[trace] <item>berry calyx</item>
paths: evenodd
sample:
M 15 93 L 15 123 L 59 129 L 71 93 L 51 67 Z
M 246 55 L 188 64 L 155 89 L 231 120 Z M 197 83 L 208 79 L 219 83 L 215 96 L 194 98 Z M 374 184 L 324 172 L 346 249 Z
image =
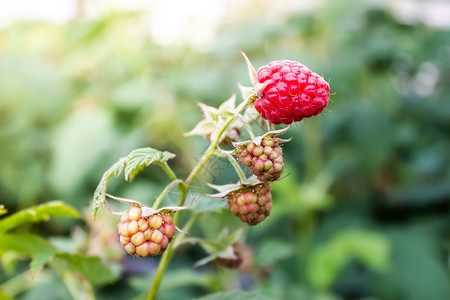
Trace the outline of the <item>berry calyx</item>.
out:
M 177 227 L 174 225 L 172 215 L 168 213 L 158 213 L 147 216 L 143 216 L 141 207 L 133 206 L 131 208 L 122 214 L 118 227 L 118 231 L 120 236 L 120 242 L 124 249 L 131 255 L 141 257 L 154 256 L 162 254 L 165 251 L 173 237 Z
M 267 183 L 263 183 L 245 188 L 234 191 L 228 194 L 228 206 L 234 215 L 239 218 L 243 222 L 251 226 L 257 225 L 265 219 L 269 215 L 272 208 L 272 197 L 270 191 L 270 185 Z
M 257 83 L 262 87 L 262 91 L 256 91 L 260 96 L 254 103 L 256 109 L 261 115 L 265 119 L 274 124 L 289 124 L 300 121 L 305 118 L 317 115 L 328 105 L 330 86 L 323 78 L 299 62 L 287 60 L 274 61 L 260 68 L 257 73 Z

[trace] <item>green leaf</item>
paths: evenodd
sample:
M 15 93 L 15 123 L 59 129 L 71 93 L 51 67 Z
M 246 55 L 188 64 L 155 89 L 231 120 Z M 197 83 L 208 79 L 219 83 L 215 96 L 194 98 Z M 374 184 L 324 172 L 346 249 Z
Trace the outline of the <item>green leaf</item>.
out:
M 275 300 L 275 298 L 270 297 L 260 294 L 256 292 L 232 291 L 234 292 L 222 292 L 209 295 L 204 297 L 198 298 L 196 299 L 199 300 Z
M 282 260 L 290 257 L 294 255 L 296 250 L 295 246 L 283 240 L 272 239 L 265 242 L 261 244 L 256 253 L 255 257 L 255 261 L 258 265 L 263 266 L 276 263 Z
M 175 154 L 165 151 L 164 152 L 149 147 L 137 149 L 131 152 L 127 157 L 125 163 L 125 180 L 132 180 L 135 176 L 141 169 L 141 168 L 145 166 L 149 166 L 150 164 L 155 162 L 160 164 L 166 162 L 166 161 L 175 157 Z
M 79 216 L 78 212 L 75 209 L 61 201 L 52 201 L 20 211 L 11 215 L 0 220 L 0 233 L 5 232 L 9 230 L 25 223 L 45 221 L 50 219 L 50 217 L 60 216 L 64 216 L 78 218 Z
M 313 286 L 320 289 L 325 289 L 331 286 L 338 277 L 341 271 L 350 260 L 356 258 L 367 267 L 375 271 L 381 272 L 388 270 L 390 259 L 390 244 L 386 237 L 379 233 L 366 231 L 357 231 L 355 230 L 342 233 L 338 235 L 324 245 L 315 250 L 309 262 L 308 275 Z
M 113 175 L 117 178 L 124 170 L 125 180 L 132 180 L 139 171 L 145 167 L 153 163 L 163 164 L 168 160 L 175 157 L 175 154 L 165 151 L 164 152 L 148 147 L 134 150 L 126 157 L 120 159 L 105 172 L 94 193 L 93 205 L 94 219 L 106 204 L 106 192 L 109 182 Z
M 196 286 L 206 288 L 210 285 L 212 280 L 214 279 L 215 275 L 210 273 L 204 272 L 195 272 L 190 269 L 178 269 L 175 271 L 167 272 L 165 273 L 161 283 L 161 288 L 160 286 L 161 291 L 166 290 L 170 290 L 181 287 L 186 286 Z
M 87 257 L 79 254 L 59 253 L 53 258 L 59 263 L 66 267 L 65 268 L 78 273 L 91 283 L 93 286 L 106 284 L 114 281 L 116 277 L 110 268 L 102 264 L 102 263 L 99 257 Z
M 419 221 L 408 226 L 389 228 L 388 234 L 392 247 L 392 262 L 388 272 L 376 276 L 374 288 L 381 293 L 377 296 L 381 299 L 388 299 L 393 297 L 393 290 L 397 299 L 409 299 L 413 300 L 428 299 L 450 299 L 450 289 L 448 271 L 448 264 L 444 263 L 442 252 L 445 247 L 442 240 L 438 238 L 441 234 L 440 230 L 426 222 Z M 444 221 L 442 228 L 449 228 Z
M 31 270 L 33 276 L 42 268 L 45 263 L 56 254 L 57 250 L 51 243 L 44 239 L 39 236 L 33 234 L 27 233 L 21 234 L 0 234 L 0 253 L 4 253 L 10 251 L 14 251 L 24 255 L 33 258 L 30 264 Z
M 0 299 L 7 300 L 12 300 L 15 298 L 10 297 L 7 295 L 6 295 L 4 291 L 0 290 Z
M 200 196 L 196 198 L 193 194 L 192 196 L 194 199 L 193 204 L 189 206 L 188 210 L 191 210 L 193 214 L 212 213 L 221 213 L 223 209 L 227 208 L 226 207 L 226 202 L 222 199 L 218 199 L 204 196 Z M 188 194 L 188 198 L 189 200 L 189 196 Z
M 106 196 L 105 196 L 108 183 L 113 175 L 117 178 L 122 172 L 125 164 L 126 158 L 121 158 L 114 164 L 103 174 L 102 178 L 97 187 L 94 193 L 93 207 L 94 213 L 94 219 L 97 215 L 106 204 Z
M 170 299 L 174 298 L 167 297 L 167 292 L 173 291 L 185 287 L 199 287 L 207 290 L 211 289 L 217 285 L 217 275 L 212 272 L 208 272 L 204 270 L 199 271 L 195 271 L 191 269 L 182 268 L 178 268 L 175 270 L 169 270 L 165 272 L 160 284 L 159 291 L 166 296 L 161 298 Z M 153 280 L 152 276 L 134 276 L 129 279 L 130 286 L 135 290 L 147 290 L 149 283 Z M 183 297 L 184 300 L 187 297 Z

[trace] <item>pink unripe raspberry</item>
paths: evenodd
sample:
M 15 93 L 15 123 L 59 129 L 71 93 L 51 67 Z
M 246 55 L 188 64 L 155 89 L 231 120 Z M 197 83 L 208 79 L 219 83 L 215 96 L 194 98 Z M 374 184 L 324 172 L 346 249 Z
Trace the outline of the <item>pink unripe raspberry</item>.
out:
M 167 213 L 160 213 L 151 215 L 147 217 L 143 217 L 141 207 L 133 206 L 123 214 L 118 225 L 118 230 L 120 237 L 120 242 L 124 248 L 129 254 L 140 257 L 153 256 L 162 254 L 166 249 L 172 239 L 175 232 L 176 228 L 173 222 L 173 217 Z
M 255 225 L 263 221 L 270 213 L 272 206 L 272 197 L 270 191 L 270 185 L 267 183 L 263 183 L 257 185 L 232 192 L 228 196 L 228 205 L 233 214 L 238 217 L 241 221 L 246 223 L 249 225 Z
M 302 64 L 295 61 L 285 60 L 274 61 L 260 68 L 257 73 L 257 79 L 260 84 L 267 84 L 262 92 L 262 96 L 255 101 L 255 107 L 264 119 L 268 120 L 274 124 L 290 124 L 321 113 L 328 104 L 330 87 L 328 83 L 322 77 L 315 73 Z
M 252 174 L 256 175 L 259 180 L 265 182 L 270 182 L 279 179 L 284 169 L 284 162 L 282 154 L 282 149 L 277 138 L 269 137 L 263 137 L 261 141 L 261 145 L 257 145 L 251 141 L 241 146 L 237 153 L 239 156 L 239 161 L 246 166 Z

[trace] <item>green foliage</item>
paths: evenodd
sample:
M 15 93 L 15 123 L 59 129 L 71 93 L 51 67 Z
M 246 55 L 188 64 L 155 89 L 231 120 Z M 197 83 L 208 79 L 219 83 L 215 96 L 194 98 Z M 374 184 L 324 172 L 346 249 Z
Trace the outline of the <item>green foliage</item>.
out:
M 57 255 L 55 261 L 64 269 L 68 270 L 68 271 L 80 274 L 94 286 L 98 285 L 102 285 L 110 283 L 116 279 L 116 277 L 113 273 L 110 268 L 104 266 L 99 257 L 87 257 L 83 255 L 77 254 L 61 253 Z
M 124 170 L 125 179 L 131 181 L 140 170 L 144 167 L 154 163 L 162 165 L 168 160 L 175 157 L 175 155 L 166 151 L 162 152 L 149 147 L 143 148 L 134 150 L 126 157 L 120 159 L 115 163 L 103 174 L 102 178 L 97 187 L 94 194 L 94 219 L 97 215 L 106 204 L 106 190 L 110 180 L 113 175 L 117 178 Z
M 389 271 L 381 274 L 375 279 L 376 287 L 382 291 L 380 294 L 385 298 L 393 298 L 411 299 L 416 300 L 429 298 L 436 299 L 446 299 L 450 292 L 448 276 L 448 267 L 441 263 L 440 242 L 437 238 L 437 233 L 430 228 L 429 225 L 422 224 L 407 228 L 392 228 L 387 234 L 390 240 L 392 248 L 393 257 Z
M 92 287 L 85 287 L 92 285 L 101 285 L 113 281 L 115 277 L 109 268 L 103 265 L 98 257 L 87 257 L 83 255 L 77 254 L 60 253 L 57 249 L 51 242 L 37 234 L 31 233 L 7 233 L 8 231 L 17 230 L 24 225 L 43 221 L 47 221 L 54 217 L 62 216 L 66 217 L 79 218 L 79 214 L 75 209 L 60 201 L 53 201 L 19 211 L 0 220 L 0 255 L 8 254 L 16 259 L 24 257 L 31 258 L 30 269 L 32 277 L 35 278 L 45 265 L 50 265 L 65 278 L 67 286 L 74 297 L 76 292 L 72 289 L 73 283 L 68 284 L 67 279 L 68 276 L 72 278 L 72 282 L 82 281 L 83 279 L 72 277 L 77 271 L 87 280 L 82 289 L 87 289 L 87 295 L 92 299 Z M 5 297 L 14 296 L 10 288 L 5 293 Z
M 221 270 L 210 264 L 194 269 L 193 264 L 209 255 L 200 245 L 182 244 L 176 251 L 161 284 L 159 299 L 215 297 L 244 297 L 286 299 L 450 299 L 448 268 L 449 241 L 448 200 L 450 196 L 450 142 L 448 138 L 450 114 L 450 79 L 449 29 L 428 26 L 425 22 L 411 20 L 406 23 L 397 17 L 394 4 L 373 6 L 369 1 L 327 1 L 317 10 L 291 11 L 273 18 L 280 8 L 278 2 L 251 1 L 253 6 L 229 15 L 234 17 L 218 27 L 216 37 L 199 47 L 180 39 L 175 45 L 160 46 L 144 30 L 148 20 L 146 14 L 126 13 L 76 19 L 65 24 L 20 21 L 0 27 L 0 253 L 0 298 L 33 299 L 89 298 L 108 299 L 131 299 L 145 295 L 154 276 L 155 260 L 123 259 L 121 252 L 114 256 L 116 218 L 108 213 L 97 214 L 105 206 L 105 191 L 126 197 L 150 200 L 171 181 L 145 165 L 171 159 L 171 167 L 183 180 L 205 151 L 208 143 L 199 137 L 181 137 L 200 121 L 202 113 L 195 104 L 198 100 L 212 107 L 219 107 L 222 101 L 238 91 L 235 82 L 250 85 L 246 65 L 236 48 L 244 49 L 256 68 L 276 58 L 298 60 L 330 81 L 333 101 L 321 117 L 300 122 L 290 130 L 295 138 L 283 146 L 287 177 L 273 184 L 273 208 L 269 219 L 245 231 L 243 240 L 252 251 L 250 268 L 236 270 Z M 198 215 L 198 222 L 188 230 L 192 238 L 203 237 L 214 242 L 226 225 L 231 233 L 242 226 L 225 207 L 225 201 L 199 195 L 211 192 L 202 180 L 220 184 L 236 182 L 235 172 L 227 163 L 217 160 L 215 166 L 207 165 L 187 198 L 196 200 L 180 218 L 180 228 L 192 214 Z M 58 216 L 76 217 L 76 211 L 88 210 L 95 189 L 104 172 L 96 191 L 94 224 L 83 212 L 76 222 Z M 149 146 L 169 152 L 150 151 L 136 154 L 127 170 L 125 162 L 131 150 Z M 54 246 L 54 235 L 70 244 L 71 255 Z M 178 194 L 169 191 L 165 200 L 176 204 Z M 111 179 L 123 173 L 134 183 Z M 66 205 L 59 202 L 39 204 L 50 199 L 62 199 Z M 90 255 L 99 255 L 102 264 Z M 117 276 L 123 270 L 126 277 Z
M 175 271 L 168 271 L 163 278 L 161 283 L 160 290 L 162 294 L 168 295 L 172 295 L 175 297 L 180 297 L 181 299 L 179 292 L 180 288 L 193 287 L 208 288 L 212 286 L 217 284 L 217 279 L 215 275 L 211 272 L 200 272 L 196 271 L 191 268 L 179 268 Z M 144 290 L 148 287 L 148 283 L 153 278 L 143 277 L 144 278 L 135 277 L 132 282 L 132 286 L 137 289 Z M 170 294 L 171 290 L 176 292 L 174 294 Z M 186 296 L 185 299 L 190 298 Z
M 336 236 L 326 244 L 321 245 L 318 249 L 314 251 L 309 263 L 308 275 L 313 286 L 320 289 L 327 289 L 333 284 L 341 273 L 344 266 L 352 259 L 356 259 L 367 267 L 376 271 L 386 271 L 389 266 L 390 253 L 389 248 L 389 241 L 382 235 L 377 233 L 361 231 L 351 231 L 349 232 L 343 232 Z
M 125 180 L 132 180 L 141 169 L 142 167 L 147 166 L 153 163 L 157 163 L 161 164 L 175 157 L 175 154 L 166 151 L 162 152 L 151 148 L 144 148 L 138 149 L 132 151 L 127 157 L 124 162 L 125 170 Z
M 27 223 L 44 221 L 48 221 L 51 217 L 62 216 L 78 218 L 79 216 L 78 212 L 73 208 L 67 205 L 60 201 L 52 201 L 20 211 L 4 218 L 0 220 L 0 233 L 3 233 L 21 225 Z
M 60 201 L 53 201 L 17 212 L 0 220 L 0 253 L 5 253 L 11 251 L 31 257 L 32 259 L 30 266 L 33 277 L 48 261 L 56 254 L 57 250 L 51 243 L 38 235 L 27 233 L 17 233 L 9 234 L 5 232 L 27 223 L 44 221 L 48 221 L 51 217 L 62 216 L 78 218 L 79 216 L 76 210 Z
M 22 234 L 0 234 L 0 253 L 6 253 L 10 251 L 16 252 L 22 255 L 33 258 L 30 265 L 31 272 L 33 276 L 55 255 L 57 251 L 55 247 L 50 243 L 41 237 L 37 235 L 33 234 L 24 233 Z
M 257 249 L 255 257 L 255 263 L 261 266 L 273 265 L 283 260 L 291 258 L 295 255 L 296 250 L 294 245 L 287 242 L 283 240 L 277 239 L 271 239 L 267 240 Z
M 200 215 L 200 214 L 209 213 L 220 213 L 226 208 L 225 205 L 225 201 L 222 200 L 224 199 L 217 199 L 209 197 L 195 195 L 191 193 L 192 194 L 188 195 L 188 201 L 191 197 L 192 198 L 194 202 L 189 206 L 188 210 L 195 214 Z
M 212 294 L 208 296 L 199 298 L 196 299 L 201 300 L 230 300 L 234 299 L 239 300 L 260 300 L 258 299 L 264 300 L 268 300 L 277 299 L 253 292 L 233 291 L 235 292 L 224 292 Z

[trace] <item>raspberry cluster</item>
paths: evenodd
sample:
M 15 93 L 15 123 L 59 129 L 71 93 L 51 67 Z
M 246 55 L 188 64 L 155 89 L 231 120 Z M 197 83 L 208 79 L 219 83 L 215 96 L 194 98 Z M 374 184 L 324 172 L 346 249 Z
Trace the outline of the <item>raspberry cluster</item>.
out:
M 287 60 L 274 61 L 260 68 L 257 73 L 257 79 L 260 84 L 267 84 L 262 92 L 262 96 L 256 100 L 254 104 L 256 109 L 261 115 L 265 119 L 275 124 L 290 124 L 321 113 L 328 104 L 330 87 L 328 83 L 321 77 L 299 62 Z
M 239 148 L 239 161 L 246 166 L 252 174 L 256 175 L 259 180 L 265 182 L 270 182 L 278 179 L 282 174 L 284 167 L 284 163 L 282 153 L 282 149 L 277 138 L 269 137 L 268 136 L 262 138 L 260 146 L 255 143 L 256 142 L 251 141 Z
M 262 183 L 257 185 L 231 192 L 228 196 L 228 205 L 233 214 L 238 217 L 241 221 L 253 226 L 263 221 L 269 215 L 272 208 L 272 197 L 270 191 L 270 185 L 267 183 Z
M 151 215 L 147 217 L 143 217 L 141 207 L 133 206 L 121 216 L 121 219 L 118 225 L 118 231 L 120 235 L 120 241 L 125 250 L 132 255 L 140 257 L 154 256 L 162 254 L 166 249 L 172 238 L 176 230 L 176 228 L 173 222 L 173 217 L 167 213 L 160 213 Z

